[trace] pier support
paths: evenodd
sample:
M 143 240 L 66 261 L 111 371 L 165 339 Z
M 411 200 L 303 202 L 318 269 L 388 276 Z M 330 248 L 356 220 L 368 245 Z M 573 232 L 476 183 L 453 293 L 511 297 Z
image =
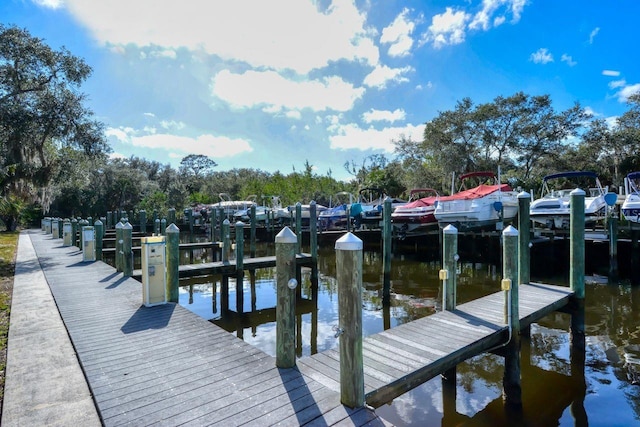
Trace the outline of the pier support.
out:
M 503 399 L 508 410 L 522 410 L 521 374 L 520 359 L 520 338 L 518 276 L 518 230 L 509 225 L 503 232 L 503 274 L 502 287 L 505 294 L 505 320 L 509 327 L 510 340 L 505 347 L 505 369 L 503 379 Z
M 122 269 L 124 277 L 131 277 L 133 272 L 133 263 L 132 240 L 132 232 L 133 228 L 131 224 L 127 221 L 122 227 Z
M 440 279 L 443 283 L 443 310 L 451 311 L 455 309 L 457 297 L 457 283 L 456 279 L 458 255 L 457 256 L 458 234 L 458 229 L 449 223 L 442 231 L 443 237 L 443 268 L 440 272 Z
M 336 337 L 340 337 L 340 377 L 341 403 L 352 408 L 365 406 L 362 334 L 362 285 L 363 241 L 351 233 L 347 233 L 335 242 L 336 256 L 336 278 L 338 290 L 338 300 L 339 324 Z
M 141 209 L 138 213 L 139 217 L 140 231 L 144 237 L 145 235 L 146 237 L 147 227 L 147 218 L 146 211 Z
M 584 282 L 585 268 L 585 191 L 581 189 L 577 188 L 570 193 L 570 287 L 578 299 L 584 299 L 585 295 L 585 286 Z
M 530 220 L 530 209 L 531 195 L 525 191 L 518 194 L 519 209 L 518 216 L 518 228 L 519 232 L 518 241 L 518 252 L 519 256 L 518 265 L 518 284 L 530 284 L 530 229 L 531 225 Z
M 102 251 L 103 247 L 104 227 L 103 221 L 102 223 L 99 219 L 95 221 L 94 225 L 96 236 L 96 260 L 101 261 L 103 260 L 103 256 Z
M 243 283 L 244 279 L 244 222 L 238 221 L 235 225 L 236 247 L 236 254 L 235 252 L 236 260 L 236 310 L 238 314 L 243 313 L 244 301 Z
M 275 236 L 276 256 L 276 279 L 277 295 L 276 318 L 276 366 L 280 368 L 290 368 L 295 366 L 295 292 L 297 285 L 296 276 L 296 258 L 297 236 L 286 226 Z
M 123 240 L 122 229 L 124 225 L 122 221 L 118 221 L 115 226 L 116 235 L 115 248 L 115 266 L 117 272 L 123 272 Z M 82 239 L 79 240 L 82 241 Z
M 392 247 L 392 236 L 391 213 L 391 198 L 387 196 L 384 201 L 383 212 L 383 270 L 383 305 L 390 305 L 391 269 Z
M 309 207 L 310 213 L 310 237 L 309 241 L 310 247 L 310 251 L 312 258 L 313 264 L 311 273 L 311 277 L 312 289 L 314 285 L 316 288 L 316 297 L 317 295 L 318 273 L 318 251 L 317 208 L 317 203 L 313 200 L 312 200 Z
M 166 235 L 166 291 L 167 301 L 177 303 L 179 302 L 179 240 L 180 229 L 172 222 L 165 231 Z

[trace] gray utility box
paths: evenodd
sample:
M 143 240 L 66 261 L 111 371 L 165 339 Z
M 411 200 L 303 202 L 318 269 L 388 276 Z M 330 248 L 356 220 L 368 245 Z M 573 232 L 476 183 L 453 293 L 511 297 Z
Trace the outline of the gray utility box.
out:
M 73 230 L 72 225 L 69 221 L 65 221 L 63 224 L 63 246 L 72 246 L 73 244 Z
M 141 259 L 142 274 L 143 304 L 148 307 L 167 303 L 166 290 L 166 243 L 165 236 L 155 236 L 141 239 L 142 261 Z

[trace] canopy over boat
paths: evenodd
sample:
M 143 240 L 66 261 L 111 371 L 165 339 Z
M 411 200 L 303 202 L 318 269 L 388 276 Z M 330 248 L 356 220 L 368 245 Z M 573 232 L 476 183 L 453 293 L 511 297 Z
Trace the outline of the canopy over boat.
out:
M 567 172 L 562 172 L 548 175 L 543 178 L 544 182 L 551 179 L 561 178 L 568 177 L 566 178 L 581 176 L 585 176 L 593 178 L 597 178 L 597 174 L 595 172 L 585 171 L 565 171 Z

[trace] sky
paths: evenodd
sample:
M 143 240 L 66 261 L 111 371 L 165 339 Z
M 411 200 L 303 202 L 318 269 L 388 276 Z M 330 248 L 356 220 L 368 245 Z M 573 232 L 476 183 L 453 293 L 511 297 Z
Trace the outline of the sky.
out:
M 477 105 L 522 91 L 530 96 L 549 94 L 557 111 L 570 108 L 577 102 L 595 117 L 611 120 L 627 110 L 626 97 L 640 89 L 640 63 L 638 53 L 640 3 L 636 0 L 415 0 L 314 0 L 0 0 L 0 23 L 24 28 L 56 50 L 63 46 L 94 68 L 91 77 L 80 87 L 96 117 L 104 124 L 114 157 L 136 156 L 177 167 L 188 154 L 206 155 L 216 162 L 218 172 L 242 167 L 286 174 L 303 170 L 307 161 L 316 173 L 348 181 L 345 161 L 360 165 L 373 154 L 394 158 L 394 142 L 403 138 L 421 140 L 425 124 L 467 96 Z

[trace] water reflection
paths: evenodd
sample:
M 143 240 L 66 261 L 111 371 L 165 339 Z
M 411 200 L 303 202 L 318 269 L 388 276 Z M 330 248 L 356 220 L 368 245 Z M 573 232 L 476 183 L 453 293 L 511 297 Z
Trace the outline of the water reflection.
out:
M 522 375 L 523 411 L 518 414 L 506 413 L 502 398 L 502 380 L 504 365 L 502 357 L 491 354 L 478 356 L 457 366 L 457 384 L 452 390 L 437 377 L 376 410 L 378 414 L 396 425 L 541 426 L 551 425 L 572 426 L 622 426 L 637 425 L 640 418 L 640 290 L 626 283 L 610 285 L 588 280 L 585 305 L 586 350 L 582 357 L 571 353 L 570 316 L 562 313 L 551 314 L 532 326 L 530 336 L 522 339 Z M 236 280 L 229 278 L 228 297 L 224 296 L 222 277 L 206 277 L 181 281 L 180 303 L 271 355 L 275 355 L 275 310 L 276 300 L 275 269 L 264 269 L 247 273 L 240 285 L 241 297 L 236 290 Z M 441 287 L 438 277 L 441 262 L 431 254 L 419 251 L 394 255 L 392 261 L 391 306 L 382 307 L 382 254 L 377 251 L 365 251 L 363 270 L 363 332 L 368 335 L 429 315 L 441 309 Z M 320 250 L 318 281 L 313 284 L 311 270 L 303 269 L 296 318 L 297 356 L 302 357 L 338 346 L 332 327 L 338 323 L 337 288 L 335 277 L 335 257 L 332 249 Z M 462 303 L 498 291 L 501 274 L 499 265 L 461 260 L 458 273 L 458 302 Z M 533 280 L 559 284 L 567 282 L 568 272 L 558 269 L 531 270 Z M 558 248 L 554 254 L 553 264 L 568 266 L 568 261 L 559 260 Z M 589 263 L 587 275 L 601 267 Z M 269 249 L 259 246 L 258 252 L 267 256 Z

